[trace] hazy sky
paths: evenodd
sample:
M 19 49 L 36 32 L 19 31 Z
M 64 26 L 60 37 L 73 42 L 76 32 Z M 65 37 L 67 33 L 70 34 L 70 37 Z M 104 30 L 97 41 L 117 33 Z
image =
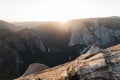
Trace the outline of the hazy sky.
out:
M 64 21 L 70 19 L 80 18 L 95 17 L 99 17 L 116 16 L 120 16 L 120 0 L 0 0 L 0 19 L 8 21 L 47 21 L 51 20 Z

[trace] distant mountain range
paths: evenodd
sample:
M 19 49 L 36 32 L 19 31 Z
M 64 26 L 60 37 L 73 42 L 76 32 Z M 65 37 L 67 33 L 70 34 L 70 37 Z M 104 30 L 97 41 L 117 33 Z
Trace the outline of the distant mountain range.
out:
M 12 32 L 17 31 L 18 31 L 22 29 L 23 29 L 23 27 L 17 26 L 11 23 L 6 22 L 2 20 L 0 20 L 0 31 L 14 31 Z

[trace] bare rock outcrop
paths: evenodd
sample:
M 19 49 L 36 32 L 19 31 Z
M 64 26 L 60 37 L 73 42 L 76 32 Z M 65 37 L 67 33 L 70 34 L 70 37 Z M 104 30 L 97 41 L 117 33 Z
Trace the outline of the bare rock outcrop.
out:
M 64 64 L 59 66 L 48 69 L 42 72 L 40 72 L 33 74 L 23 77 L 21 77 L 15 80 L 120 80 L 120 45 L 115 45 L 117 46 L 114 46 L 104 50 L 100 50 L 95 54 L 91 56 L 87 55 L 86 54 L 88 54 L 90 50 L 85 54 L 84 54 L 82 54 L 87 56 L 84 56 L 88 58 L 86 58 L 81 60 L 81 58 L 79 57 L 75 60 Z
M 33 64 L 29 65 L 28 69 L 26 71 L 22 76 L 26 76 L 30 74 L 37 73 L 35 72 L 40 72 L 48 68 L 49 67 L 43 64 L 37 63 L 31 63 Z

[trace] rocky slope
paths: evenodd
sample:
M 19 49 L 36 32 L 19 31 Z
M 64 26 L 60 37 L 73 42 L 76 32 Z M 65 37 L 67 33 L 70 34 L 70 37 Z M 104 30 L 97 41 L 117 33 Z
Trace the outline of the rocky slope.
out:
M 116 45 L 116 46 L 111 47 L 105 50 L 99 49 L 97 50 L 98 51 L 93 51 L 93 50 L 95 48 L 95 50 L 96 50 L 97 46 L 96 48 L 95 46 L 93 47 L 85 54 L 82 55 L 82 58 L 81 56 L 79 57 L 75 60 L 64 64 L 50 69 L 48 69 L 42 72 L 40 72 L 26 76 L 27 77 L 21 77 L 17 79 L 14 80 L 119 80 L 120 78 L 120 54 L 119 56 L 120 52 L 120 45 Z M 92 48 L 93 54 L 92 52 L 91 54 L 91 50 Z M 84 60 L 83 58 L 84 55 Z

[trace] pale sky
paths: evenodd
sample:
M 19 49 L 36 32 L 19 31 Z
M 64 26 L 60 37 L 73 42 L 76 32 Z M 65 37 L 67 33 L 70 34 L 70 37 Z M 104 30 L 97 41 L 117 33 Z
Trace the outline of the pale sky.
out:
M 48 21 L 53 20 L 53 21 L 57 20 L 58 21 L 65 21 L 71 19 L 87 18 L 92 17 L 101 17 L 116 16 L 120 16 L 120 0 L 0 0 L 0 19 L 8 21 Z

